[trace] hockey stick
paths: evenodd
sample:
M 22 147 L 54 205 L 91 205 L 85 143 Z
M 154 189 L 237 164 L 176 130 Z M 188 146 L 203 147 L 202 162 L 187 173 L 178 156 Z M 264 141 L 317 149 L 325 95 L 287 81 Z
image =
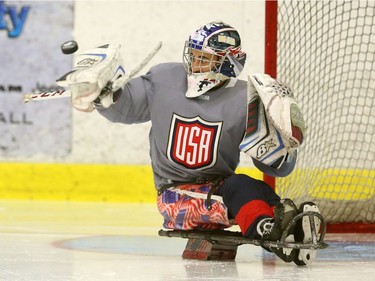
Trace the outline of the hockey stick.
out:
M 71 91 L 62 89 L 63 90 L 59 90 L 51 92 L 44 92 L 36 94 L 24 94 L 23 99 L 24 103 L 27 103 L 31 101 L 38 101 L 52 99 L 70 97 L 71 95 Z M 124 81 L 121 86 L 122 87 L 131 79 L 142 70 L 145 65 L 152 59 L 161 48 L 162 46 L 162 42 L 159 42 L 157 45 L 149 54 L 136 68 L 132 70 L 128 76 Z

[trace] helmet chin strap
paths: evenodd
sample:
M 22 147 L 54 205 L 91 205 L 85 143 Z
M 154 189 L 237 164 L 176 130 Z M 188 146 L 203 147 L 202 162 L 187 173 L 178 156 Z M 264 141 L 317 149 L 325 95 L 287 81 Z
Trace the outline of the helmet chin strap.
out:
M 208 72 L 206 73 L 194 73 L 190 75 L 189 74 L 187 78 L 188 82 L 188 87 L 187 91 L 185 95 L 188 98 L 194 98 L 202 95 L 217 86 L 221 83 L 229 79 L 230 78 L 220 73 Z

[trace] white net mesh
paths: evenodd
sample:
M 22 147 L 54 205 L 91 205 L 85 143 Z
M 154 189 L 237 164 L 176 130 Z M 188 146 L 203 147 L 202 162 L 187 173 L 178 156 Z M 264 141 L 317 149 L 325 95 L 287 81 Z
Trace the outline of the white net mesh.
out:
M 307 127 L 307 136 L 300 150 L 296 170 L 288 177 L 276 180 L 277 191 L 283 197 L 293 198 L 298 203 L 310 200 L 316 202 L 328 222 L 375 222 L 375 42 L 375 1 L 279 1 L 278 13 L 277 78 L 291 88 L 303 112 Z

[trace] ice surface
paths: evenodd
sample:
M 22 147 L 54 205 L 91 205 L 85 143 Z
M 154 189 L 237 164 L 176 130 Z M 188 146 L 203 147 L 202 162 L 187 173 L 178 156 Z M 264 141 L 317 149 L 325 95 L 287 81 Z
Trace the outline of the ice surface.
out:
M 161 220 L 154 204 L 75 203 L 71 202 L 0 201 L 0 280 L 54 281 L 71 280 L 109 281 L 122 280 L 130 281 L 207 280 L 223 281 L 228 280 L 341 280 L 375 280 L 375 234 L 327 234 L 326 239 L 330 247 L 318 252 L 316 261 L 309 267 L 298 267 L 293 264 L 287 264 L 279 260 L 273 255 L 256 246 L 244 245 L 239 247 L 236 262 L 226 262 L 183 260 L 181 256 L 187 239 L 158 237 L 157 232 L 161 225 Z

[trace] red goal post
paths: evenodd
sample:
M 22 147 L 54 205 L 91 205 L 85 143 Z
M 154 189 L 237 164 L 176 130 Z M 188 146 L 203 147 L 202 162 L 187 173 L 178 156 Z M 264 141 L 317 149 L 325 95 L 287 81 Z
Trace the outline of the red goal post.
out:
M 295 170 L 290 176 L 276 179 L 265 175 L 264 181 L 273 186 L 281 197 L 290 197 L 298 204 L 304 201 L 315 201 L 328 223 L 327 232 L 375 232 L 375 1 L 265 1 L 266 18 L 265 33 L 265 72 L 285 83 L 292 89 L 302 109 L 307 126 L 307 137 L 300 149 Z

